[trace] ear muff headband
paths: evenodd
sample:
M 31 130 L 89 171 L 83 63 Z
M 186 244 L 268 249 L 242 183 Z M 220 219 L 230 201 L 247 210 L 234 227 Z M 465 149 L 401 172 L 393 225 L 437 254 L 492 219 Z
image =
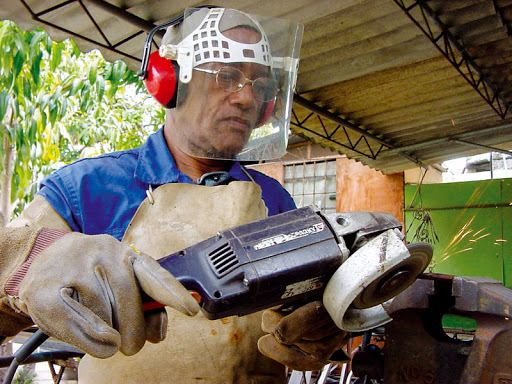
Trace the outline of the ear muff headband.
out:
M 153 40 L 154 36 L 160 31 L 167 28 L 167 27 L 175 25 L 181 22 L 184 18 L 184 14 L 181 15 L 170 21 L 156 26 L 149 32 L 148 36 L 144 45 L 143 56 L 142 55 L 141 65 L 140 69 L 137 74 L 138 74 L 140 80 L 145 80 L 148 75 L 148 66 L 150 57 L 151 47 Z

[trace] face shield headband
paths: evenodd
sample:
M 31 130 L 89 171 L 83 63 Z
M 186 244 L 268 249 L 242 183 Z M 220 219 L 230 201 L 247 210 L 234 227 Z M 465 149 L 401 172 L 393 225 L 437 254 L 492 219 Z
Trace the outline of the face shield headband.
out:
M 219 28 L 220 23 L 225 11 L 224 7 L 209 9 L 203 20 L 195 30 L 187 36 L 177 45 L 171 44 L 163 44 L 159 50 L 160 56 L 173 60 L 177 60 L 180 67 L 180 82 L 187 83 L 192 79 L 192 69 L 203 64 L 215 62 L 216 63 L 251 63 L 260 64 L 268 67 L 272 66 L 269 43 L 267 37 L 259 23 L 248 15 L 244 15 L 250 20 L 250 23 L 243 25 L 254 30 L 261 35 L 261 40 L 256 43 L 242 43 L 231 39 L 225 36 Z

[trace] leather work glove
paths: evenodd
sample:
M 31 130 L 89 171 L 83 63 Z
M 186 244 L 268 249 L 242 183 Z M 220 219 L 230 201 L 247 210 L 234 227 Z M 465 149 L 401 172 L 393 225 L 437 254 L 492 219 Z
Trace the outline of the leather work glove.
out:
M 269 334 L 259 338 L 258 347 L 262 354 L 295 370 L 302 371 L 312 371 L 321 370 L 328 362 L 333 354 L 347 343 L 351 334 L 341 330 L 335 325 L 321 301 L 315 301 L 305 305 L 288 314 L 281 312 L 279 307 L 264 311 L 262 319 L 262 330 Z
M 195 315 L 200 309 L 198 304 L 181 284 L 148 255 L 140 254 L 108 235 L 86 235 L 79 233 L 48 229 L 43 229 L 38 234 L 30 253 L 24 263 L 11 276 L 5 286 L 11 307 L 26 314 L 47 334 L 79 348 L 90 355 L 100 358 L 110 357 L 119 350 L 126 355 L 133 355 L 141 349 L 146 341 L 158 342 L 166 338 L 167 316 L 164 308 L 143 313 L 142 308 L 141 291 L 163 304 L 172 307 L 186 315 Z

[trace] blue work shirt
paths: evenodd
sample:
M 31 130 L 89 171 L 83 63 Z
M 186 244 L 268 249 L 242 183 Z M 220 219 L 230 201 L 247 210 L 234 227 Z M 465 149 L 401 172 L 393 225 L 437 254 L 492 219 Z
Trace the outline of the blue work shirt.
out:
M 146 197 L 146 192 L 150 186 L 154 189 L 161 185 L 169 183 L 196 183 L 179 170 L 167 147 L 162 128 L 149 137 L 142 146 L 134 149 L 106 154 L 97 157 L 81 159 L 54 172 L 44 180 L 38 193 L 44 197 L 73 230 L 87 234 L 109 234 L 121 240 L 138 207 Z M 235 180 L 242 181 L 251 181 L 245 172 L 249 173 L 252 178 L 262 188 L 262 197 L 270 216 L 296 208 L 293 200 L 286 190 L 274 179 L 252 169 L 243 170 L 240 162 L 233 162 L 225 184 Z

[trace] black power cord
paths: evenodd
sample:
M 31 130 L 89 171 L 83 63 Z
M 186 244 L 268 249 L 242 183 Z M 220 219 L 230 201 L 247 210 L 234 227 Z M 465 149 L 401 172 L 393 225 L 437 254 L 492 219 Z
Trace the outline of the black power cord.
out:
M 48 339 L 49 336 L 45 334 L 40 330 L 38 330 L 13 354 L 13 359 L 7 371 L 6 375 L 4 379 L 4 384 L 11 384 L 18 367 L 23 364 L 23 363 L 44 341 Z

